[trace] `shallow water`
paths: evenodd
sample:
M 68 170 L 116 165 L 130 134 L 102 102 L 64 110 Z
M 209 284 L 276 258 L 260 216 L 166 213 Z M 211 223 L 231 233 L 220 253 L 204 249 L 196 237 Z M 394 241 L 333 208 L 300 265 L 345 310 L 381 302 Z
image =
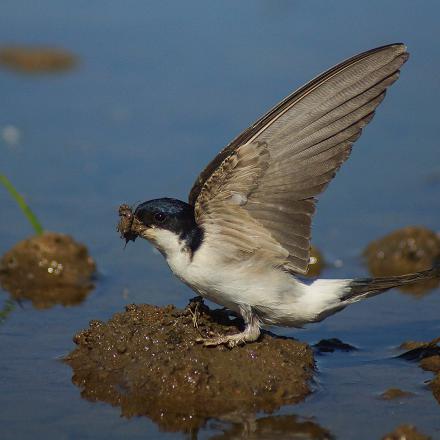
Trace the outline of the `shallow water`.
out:
M 39 311 L 27 303 L 16 305 L 0 323 L 0 417 L 2 438 L 184 438 L 184 433 L 164 433 L 145 418 L 122 419 L 117 408 L 81 399 L 79 390 L 71 383 L 71 370 L 58 359 L 73 349 L 72 336 L 92 319 L 107 319 L 129 302 L 185 305 L 192 292 L 171 276 L 161 257 L 140 241 L 124 249 L 115 231 L 118 204 L 168 195 L 184 199 L 197 173 L 230 139 L 288 93 L 333 64 L 360 51 L 389 42 L 405 41 L 412 56 L 375 117 L 355 147 L 352 156 L 320 201 L 314 224 L 314 241 L 331 263 L 341 259 L 342 267 L 329 266 L 323 276 L 345 278 L 367 274 L 358 255 L 371 240 L 399 227 L 417 223 L 438 231 L 440 207 L 440 153 L 438 139 L 438 117 L 440 52 L 437 2 L 424 2 L 422 7 L 411 2 L 371 2 L 367 4 L 316 2 L 261 1 L 221 2 L 110 2 L 105 3 L 45 1 L 28 4 L 18 1 L 2 1 L 0 43 L 44 44 L 68 49 L 80 58 L 80 64 L 68 73 L 31 76 L 0 70 L 2 105 L 0 111 L 0 170 L 20 189 L 47 229 L 65 232 L 86 243 L 100 268 L 96 289 L 80 306 Z M 341 439 L 376 439 L 402 422 L 411 423 L 434 438 L 440 437 L 439 406 L 423 383 L 431 377 L 415 364 L 389 359 L 396 354 L 395 347 L 405 340 L 429 340 L 440 335 L 440 290 L 418 299 L 395 291 L 356 305 L 319 324 L 300 330 L 276 329 L 277 333 L 294 336 L 309 342 L 335 336 L 360 348 L 358 352 L 329 354 L 318 358 L 317 391 L 302 404 L 281 408 L 278 414 L 293 414 L 312 419 Z M 0 255 L 32 231 L 5 191 L 1 190 Z M 392 386 L 416 393 L 416 397 L 399 402 L 377 400 L 378 395 Z M 229 426 L 212 421 L 198 434 L 201 440 L 220 433 Z M 20 131 L 18 144 L 5 141 L 4 128 L 11 125 Z M 6 304 L 8 293 L 0 291 L 0 309 Z

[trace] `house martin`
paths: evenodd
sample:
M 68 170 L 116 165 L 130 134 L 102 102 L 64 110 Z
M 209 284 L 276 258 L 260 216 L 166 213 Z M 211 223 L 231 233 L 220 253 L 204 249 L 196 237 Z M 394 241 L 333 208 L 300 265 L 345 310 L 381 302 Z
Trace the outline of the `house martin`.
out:
M 373 49 L 355 56 L 330 69 L 287 97 L 242 133 L 220 152 L 199 175 L 190 192 L 188 203 L 170 198 L 155 199 L 139 204 L 134 211 L 128 205 L 121 205 L 118 229 L 125 241 L 134 240 L 139 236 L 149 241 L 162 253 L 173 273 L 198 294 L 242 316 L 245 326 L 241 333 L 200 340 L 207 346 L 225 344 L 230 347 L 258 340 L 261 325 L 297 327 L 324 319 L 353 303 L 401 285 L 440 276 L 440 269 L 436 268 L 413 274 L 383 278 L 347 279 L 318 279 L 308 284 L 301 281 L 300 276 L 306 274 L 310 255 L 311 223 L 317 199 L 349 156 L 354 142 L 360 137 L 363 128 L 372 120 L 377 107 L 385 97 L 386 89 L 398 79 L 400 67 L 409 59 L 404 44 L 392 44 Z

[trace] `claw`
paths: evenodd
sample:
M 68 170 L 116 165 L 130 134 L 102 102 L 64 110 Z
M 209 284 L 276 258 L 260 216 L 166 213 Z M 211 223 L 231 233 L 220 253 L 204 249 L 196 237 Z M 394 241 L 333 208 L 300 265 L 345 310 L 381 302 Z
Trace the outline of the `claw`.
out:
M 237 334 L 217 337 L 215 338 L 198 338 L 195 340 L 197 343 L 201 343 L 205 346 L 208 347 L 212 346 L 225 345 L 229 348 L 233 348 L 240 345 L 244 345 L 246 342 L 245 336 L 242 332 Z

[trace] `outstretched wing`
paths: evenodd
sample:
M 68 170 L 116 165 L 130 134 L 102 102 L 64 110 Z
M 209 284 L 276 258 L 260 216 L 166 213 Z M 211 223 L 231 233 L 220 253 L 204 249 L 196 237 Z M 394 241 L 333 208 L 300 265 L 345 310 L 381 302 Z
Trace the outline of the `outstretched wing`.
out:
M 297 273 L 305 273 L 309 262 L 311 230 L 311 220 L 315 209 L 316 197 L 323 191 L 350 153 L 352 145 L 359 137 L 363 127 L 371 121 L 375 110 L 385 96 L 386 88 L 397 80 L 400 66 L 409 58 L 404 44 L 393 44 L 368 51 L 347 60 L 319 76 L 285 99 L 223 149 L 198 177 L 189 195 L 189 203 L 195 206 L 196 220 L 211 235 L 243 252 L 250 253 L 261 251 L 269 252 L 274 263 Z

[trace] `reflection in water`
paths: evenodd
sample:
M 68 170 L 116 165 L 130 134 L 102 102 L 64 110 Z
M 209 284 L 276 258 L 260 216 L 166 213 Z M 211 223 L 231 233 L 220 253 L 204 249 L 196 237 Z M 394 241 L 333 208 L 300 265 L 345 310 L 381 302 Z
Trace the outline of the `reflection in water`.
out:
M 52 48 L 42 47 L 10 46 L 12 47 L 4 47 L 0 48 L 0 66 L 17 72 L 30 74 L 53 73 L 63 72 L 71 70 L 77 65 L 78 61 L 77 57 L 64 50 Z
M 67 306 L 79 304 L 83 301 L 93 288 L 91 278 L 96 269 L 95 263 L 89 255 L 86 247 L 76 242 L 69 236 L 60 233 L 46 232 L 44 234 L 35 236 L 20 242 L 5 254 L 0 260 L 0 282 L 2 287 L 9 292 L 14 299 L 30 299 L 35 307 L 40 309 L 49 308 L 57 304 Z
M 440 262 L 440 236 L 434 232 L 422 227 L 408 227 L 398 230 L 370 243 L 364 252 L 370 272 L 373 276 L 377 277 L 403 275 L 417 272 L 429 269 Z M 410 284 L 399 287 L 400 290 L 417 296 L 421 296 L 436 288 L 440 285 L 440 279 L 431 279 L 424 281 Z
M 235 421 L 228 425 L 222 426 L 222 423 L 211 423 L 211 428 L 221 429 L 224 433 L 211 436 L 209 440 L 237 440 L 241 439 L 256 440 L 283 440 L 288 439 L 309 440 L 323 440 L 332 438 L 330 432 L 312 421 L 301 419 L 294 415 L 287 415 L 283 416 L 273 416 L 256 419 L 255 416 L 249 416 L 247 420 L 242 420 L 241 422 Z

